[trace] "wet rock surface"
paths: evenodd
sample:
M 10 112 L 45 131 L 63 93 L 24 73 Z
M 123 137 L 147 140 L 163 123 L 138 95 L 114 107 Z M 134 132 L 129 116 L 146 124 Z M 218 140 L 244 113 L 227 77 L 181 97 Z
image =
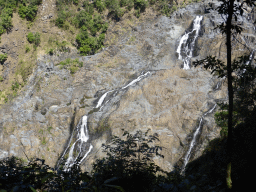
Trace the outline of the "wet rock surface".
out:
M 217 55 L 220 59 L 225 57 L 224 44 L 220 33 L 212 29 L 221 21 L 216 12 L 206 12 L 206 3 L 199 3 L 190 5 L 174 13 L 170 18 L 147 14 L 144 20 L 128 25 L 129 20 L 120 21 L 109 28 L 106 44 L 110 45 L 93 56 L 79 56 L 74 49 L 69 53 L 64 53 L 58 56 L 45 55 L 38 58 L 37 65 L 24 90 L 13 102 L 0 108 L 0 158 L 15 155 L 25 158 L 35 156 L 45 158 L 47 164 L 54 166 L 68 144 L 71 133 L 83 115 L 88 115 L 88 126 L 90 137 L 90 143 L 95 147 L 82 164 L 83 168 L 89 171 L 94 160 L 105 155 L 101 152 L 101 144 L 109 140 L 110 135 L 122 136 L 121 128 L 131 132 L 150 129 L 151 133 L 158 133 L 160 140 L 158 144 L 163 147 L 162 154 L 166 157 L 162 159 L 155 159 L 156 163 L 166 170 L 173 170 L 175 165 L 181 161 L 188 147 L 191 137 L 199 122 L 200 117 L 218 101 L 226 98 L 227 92 L 224 80 L 219 79 L 200 67 L 187 70 L 182 69 L 183 62 L 178 60 L 176 51 L 180 38 L 191 25 L 196 15 L 203 15 L 202 28 L 196 46 L 195 59 L 199 59 L 211 54 Z M 214 122 L 213 114 L 209 114 L 204 119 L 200 142 L 194 153 L 194 157 L 198 157 L 208 141 L 219 136 L 219 131 Z M 77 58 L 83 63 L 83 67 L 78 70 L 75 74 L 71 74 L 69 70 L 60 68 L 57 63 L 68 58 L 73 59 Z M 150 71 L 149 75 L 125 89 L 121 89 L 143 73 Z M 94 110 L 100 97 L 105 93 L 114 90 L 106 96 L 101 109 Z M 254 31 L 250 36 L 254 38 Z

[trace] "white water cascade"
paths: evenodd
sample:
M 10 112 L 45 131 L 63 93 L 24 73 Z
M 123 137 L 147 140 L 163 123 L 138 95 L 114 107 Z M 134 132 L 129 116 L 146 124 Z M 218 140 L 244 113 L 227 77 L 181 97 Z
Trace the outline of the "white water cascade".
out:
M 139 77 L 132 81 L 127 85 L 123 87 L 121 88 L 123 89 L 127 89 L 125 88 L 129 87 L 135 83 L 140 81 L 143 77 L 145 77 L 151 73 L 149 71 L 147 72 L 146 73 L 139 76 Z
M 72 145 L 69 152 L 68 159 L 67 159 L 65 164 L 64 171 L 66 171 L 70 169 L 76 162 L 78 158 L 81 158 L 80 163 L 85 159 L 91 150 L 92 150 L 93 146 L 90 144 L 88 151 L 87 150 L 84 155 L 84 151 L 84 146 L 87 142 L 89 139 L 89 135 L 87 125 L 87 115 L 83 116 L 81 121 L 76 128 L 78 133 L 77 135 L 77 139 Z M 77 148 L 79 152 L 78 153 L 76 156 L 74 153 L 75 146 Z M 74 157 L 75 156 L 77 157 Z
M 103 105 L 102 105 L 108 93 L 115 91 L 113 90 L 109 91 L 108 91 L 101 96 L 97 103 L 97 104 L 95 108 L 99 108 L 100 106 L 100 111 L 102 109 Z M 106 103 L 109 101 L 105 102 Z
M 79 123 L 72 133 L 67 147 L 62 155 L 58 164 L 62 161 L 65 155 L 69 151 L 67 160 L 65 161 L 64 170 L 65 171 L 69 171 L 72 166 L 76 163 L 81 164 L 84 159 L 86 158 L 93 148 L 92 144 L 90 143 L 91 144 L 88 143 L 89 137 L 87 122 L 88 116 L 84 115 L 81 119 Z M 111 96 L 114 97 L 118 94 L 118 92 L 127 88 L 142 80 L 143 78 L 147 77 L 150 73 L 149 71 L 145 73 L 143 73 L 135 79 L 129 83 L 127 85 L 120 88 L 119 91 L 112 90 L 108 91 L 102 95 L 99 99 L 95 108 L 100 108 L 100 111 L 104 105 L 104 104 L 108 103 L 111 99 L 111 98 L 105 102 L 104 102 L 106 98 L 109 93 L 115 91 L 115 94 Z M 77 133 L 76 138 L 75 142 L 74 139 L 75 132 Z M 70 144 L 74 141 L 72 145 Z M 78 162 L 79 158 L 81 160 Z
M 189 149 L 186 154 L 184 160 L 183 166 L 181 170 L 181 173 L 184 173 L 185 169 L 187 164 L 190 159 L 192 150 L 194 148 L 196 141 L 197 137 L 200 132 L 201 127 L 203 119 L 207 114 L 212 113 L 215 108 L 216 108 L 217 104 L 215 104 L 210 110 L 203 114 L 203 115 L 200 119 L 200 121 L 198 126 L 195 132 L 194 132 L 192 140 L 190 144 Z
M 185 34 L 181 37 L 177 50 L 178 55 L 178 59 L 183 60 L 184 65 L 183 69 L 190 69 L 190 61 L 193 56 L 193 53 L 196 40 L 198 38 L 200 29 L 201 27 L 201 22 L 203 18 L 203 16 L 196 16 L 196 17 L 193 22 L 193 27 L 191 31 L 189 32 L 185 32 Z
M 255 50 L 253 50 L 250 55 L 249 58 L 249 59 L 245 64 L 245 65 L 249 65 L 252 61 L 254 57 L 254 54 Z M 242 73 L 244 74 L 246 72 L 246 68 L 245 70 L 244 68 Z

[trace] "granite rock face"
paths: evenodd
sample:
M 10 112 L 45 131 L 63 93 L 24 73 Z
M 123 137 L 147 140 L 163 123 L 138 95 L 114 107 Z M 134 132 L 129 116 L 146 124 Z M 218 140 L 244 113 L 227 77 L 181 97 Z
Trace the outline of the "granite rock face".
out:
M 191 25 L 196 15 L 203 15 L 202 27 L 200 31 L 200 35 L 196 43 L 193 59 L 200 59 L 212 53 L 220 58 L 225 58 L 224 40 L 219 32 L 212 29 L 221 21 L 216 12 L 206 12 L 207 2 L 190 5 L 177 11 L 169 18 L 148 13 L 144 15 L 142 20 L 130 23 L 129 19 L 122 20 L 109 28 L 106 40 L 107 47 L 95 55 L 83 57 L 78 55 L 75 50 L 55 56 L 44 55 L 38 58 L 37 65 L 22 94 L 11 103 L 0 109 L 0 158 L 15 155 L 23 158 L 35 156 L 45 158 L 47 164 L 55 165 L 65 149 L 69 146 L 69 141 L 72 132 L 82 116 L 88 115 L 88 126 L 90 137 L 90 142 L 94 148 L 82 164 L 85 169 L 90 170 L 93 162 L 98 158 L 104 156 L 100 149 L 102 143 L 108 142 L 111 135 L 121 136 L 123 129 L 132 132 L 150 129 L 150 133 L 158 133 L 160 140 L 157 144 L 163 147 L 162 154 L 166 157 L 162 159 L 155 159 L 156 163 L 166 170 L 173 170 L 174 166 L 181 161 L 187 149 L 194 131 L 198 125 L 200 117 L 218 101 L 226 99 L 227 89 L 224 80 L 219 79 L 200 67 L 187 70 L 182 69 L 183 62 L 177 59 L 176 51 L 180 38 Z M 203 121 L 203 125 L 198 145 L 194 153 L 194 157 L 199 156 L 208 141 L 219 136 L 219 129 L 215 126 L 213 113 L 207 115 Z M 71 74 L 69 70 L 60 68 L 57 64 L 66 58 L 77 59 L 84 64 L 75 74 Z M 95 108 L 100 97 L 108 91 L 112 91 L 106 97 L 100 109 Z M 146 72 L 151 72 L 129 87 L 131 82 Z M 250 42 L 254 41 L 255 33 L 248 31 L 250 35 Z M 249 29 L 250 21 L 246 21 L 245 25 Z

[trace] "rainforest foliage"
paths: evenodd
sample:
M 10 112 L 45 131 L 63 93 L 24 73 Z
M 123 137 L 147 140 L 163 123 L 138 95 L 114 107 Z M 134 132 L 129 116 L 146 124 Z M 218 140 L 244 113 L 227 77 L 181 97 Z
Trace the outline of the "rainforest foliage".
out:
M 29 21 L 33 21 L 37 15 L 38 7 L 42 2 L 42 0 L 0 0 L 0 20 L 1 18 L 0 25 L 0 35 L 1 35 L 7 31 L 7 32 L 10 31 L 13 26 L 12 22 L 13 12 L 18 12 L 18 13 L 22 19 L 23 18 Z
M 118 21 L 122 18 L 125 13 L 132 12 L 136 17 L 140 17 L 141 13 L 145 12 L 147 7 L 151 7 L 158 11 L 162 14 L 168 16 L 177 9 L 176 7 L 172 8 L 172 6 L 175 6 L 172 0 L 148 0 L 150 1 L 142 0 L 97 0 L 93 1 L 85 0 L 81 1 L 77 0 L 57 0 L 56 5 L 57 5 L 58 15 L 57 19 L 55 20 L 55 24 L 59 27 L 65 29 L 69 29 L 71 25 L 74 26 L 80 30 L 76 37 L 76 46 L 82 55 L 94 54 L 95 53 L 104 46 L 105 34 L 108 28 L 110 21 Z M 77 10 L 76 12 L 71 11 L 70 6 L 76 6 Z
M 253 57 L 245 56 L 239 57 L 238 59 L 232 57 L 232 43 L 233 37 L 237 37 L 243 30 L 243 29 L 238 21 L 238 17 L 243 15 L 245 6 L 252 8 L 256 5 L 254 0 L 220 0 L 221 4 L 216 9 L 221 16 L 226 15 L 226 17 L 216 28 L 220 30 L 225 37 L 227 54 L 226 57 L 226 64 L 214 56 L 210 56 L 194 63 L 196 66 L 201 64 L 207 69 L 211 69 L 212 73 L 217 72 L 218 76 L 227 78 L 228 90 L 228 103 L 223 106 L 228 111 L 216 115 L 217 121 L 222 128 L 222 135 L 227 136 L 227 174 L 226 178 L 227 186 L 227 190 L 232 190 L 231 167 L 231 163 L 233 159 L 233 154 L 234 150 L 233 145 L 234 142 L 233 135 L 234 128 L 247 121 L 254 115 L 256 110 L 255 103 L 255 75 L 256 73 L 254 60 L 254 50 L 252 50 Z M 247 47 L 250 51 L 251 47 Z
M 102 191 L 106 192 L 123 191 L 131 191 L 135 192 L 150 191 L 165 191 L 165 185 L 169 185 L 166 183 L 174 183 L 182 180 L 182 176 L 175 172 L 169 173 L 163 171 L 153 162 L 153 158 L 158 156 L 162 157 L 158 151 L 162 148 L 154 145 L 154 142 L 158 140 L 158 135 L 148 135 L 148 131 L 144 132 L 139 131 L 133 135 L 125 131 L 122 139 L 116 136 L 112 138 L 112 142 L 102 146 L 107 155 L 106 158 L 99 159 L 94 163 L 92 173 L 82 172 L 79 165 L 73 165 L 69 171 L 64 171 L 62 167 L 66 165 L 63 164 L 57 169 L 52 168 L 45 164 L 43 159 L 30 159 L 28 163 L 27 160 L 11 157 L 0 161 L 0 192 L 11 191 L 89 191 Z

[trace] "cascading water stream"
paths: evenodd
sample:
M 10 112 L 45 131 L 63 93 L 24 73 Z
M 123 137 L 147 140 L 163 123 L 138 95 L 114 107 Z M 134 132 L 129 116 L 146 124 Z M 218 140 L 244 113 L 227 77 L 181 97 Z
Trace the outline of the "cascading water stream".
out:
M 68 159 L 67 159 L 65 164 L 64 171 L 68 171 L 76 162 L 78 158 L 81 158 L 80 162 L 89 154 L 88 151 L 89 153 L 92 149 L 94 147 L 90 144 L 89 150 L 83 155 L 84 151 L 83 152 L 83 147 L 87 142 L 89 139 L 89 137 L 87 125 L 87 117 L 86 115 L 82 117 L 81 121 L 76 128 L 78 132 L 77 138 L 78 138 L 73 144 L 70 149 Z M 79 149 L 79 151 L 78 155 L 74 158 L 74 151 L 75 147 Z
M 86 150 L 86 144 L 88 149 L 88 145 L 87 143 L 89 139 L 89 135 L 87 126 L 87 122 L 88 116 L 84 115 L 77 126 L 73 131 L 68 145 L 60 159 L 62 162 L 64 155 L 68 153 L 67 152 L 69 149 L 68 157 L 65 163 L 64 167 L 64 171 L 69 171 L 72 166 L 76 163 L 80 164 L 86 158 L 93 148 L 92 144 L 89 144 L 89 148 L 90 149 Z M 115 90 L 110 90 L 103 94 L 99 99 L 95 108 L 100 108 L 101 110 L 104 105 L 105 104 L 111 100 L 111 98 L 105 102 L 104 102 L 106 98 L 109 93 L 114 91 Z M 129 83 L 125 86 L 121 87 L 120 90 L 123 90 L 133 85 L 141 80 L 150 74 L 149 70 L 147 73 L 142 74 L 138 77 Z M 73 138 L 75 134 L 74 132 L 77 132 L 77 138 L 72 145 L 71 145 Z M 112 94 L 113 97 L 117 95 L 118 91 L 117 90 L 113 96 Z M 79 158 L 81 160 L 78 162 Z M 60 163 L 59 161 L 58 164 Z
M 250 55 L 249 58 L 249 59 L 245 64 L 245 65 L 249 65 L 252 61 L 254 57 L 255 50 L 253 50 Z M 245 70 L 244 68 L 242 73 L 243 75 L 246 71 L 246 68 Z
M 177 50 L 178 55 L 178 59 L 183 60 L 184 65 L 183 69 L 190 69 L 190 61 L 193 56 L 193 53 L 196 40 L 198 38 L 200 29 L 201 27 L 201 22 L 203 18 L 203 16 L 196 16 L 196 17 L 193 22 L 193 26 L 192 31 L 186 33 L 181 37 Z
M 194 132 L 192 140 L 190 144 L 189 149 L 186 154 L 184 160 L 183 166 L 181 170 L 181 173 L 184 173 L 185 169 L 187 164 L 190 159 L 192 150 L 194 148 L 196 141 L 197 137 L 200 132 L 201 127 L 203 119 L 207 114 L 212 113 L 212 111 L 216 108 L 217 104 L 215 104 L 210 110 L 203 114 L 203 115 L 200 119 L 199 125 L 198 126 L 195 132 Z
M 129 87 L 135 83 L 140 81 L 143 77 L 145 77 L 149 74 L 151 73 L 149 71 L 147 72 L 146 73 L 139 76 L 139 77 L 132 81 L 127 85 L 123 87 L 121 88 L 123 89 L 127 89 L 125 88 Z
M 99 108 L 102 104 L 104 102 L 105 98 L 106 97 L 108 93 L 112 92 L 114 90 L 110 90 L 112 91 L 109 91 L 103 94 L 100 99 L 99 99 L 97 104 L 95 108 Z

